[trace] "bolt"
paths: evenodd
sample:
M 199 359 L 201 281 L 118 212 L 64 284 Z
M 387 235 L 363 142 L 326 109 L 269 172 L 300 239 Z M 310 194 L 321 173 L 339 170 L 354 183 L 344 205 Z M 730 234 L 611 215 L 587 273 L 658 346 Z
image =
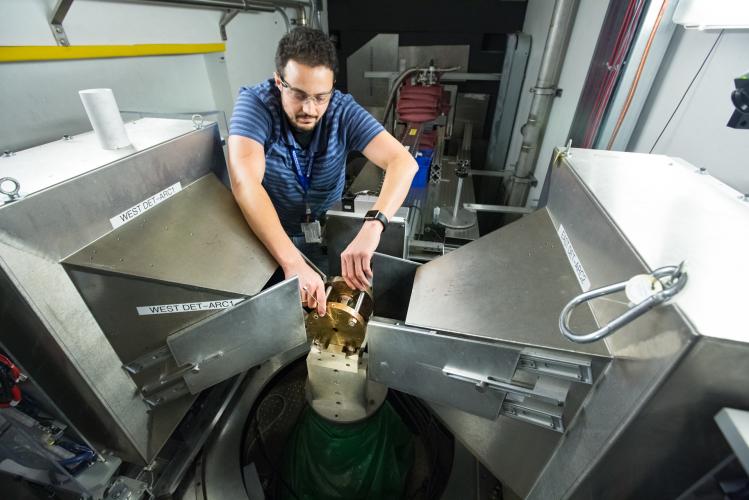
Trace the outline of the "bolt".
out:
M 58 33 L 62 33 L 63 31 L 61 27 L 60 26 L 56 26 L 58 27 L 55 27 L 55 31 Z
M 319 318 L 318 314 L 314 313 L 313 312 L 312 318 L 316 320 L 316 319 L 320 319 Z
M 704 167 L 700 167 L 698 173 L 703 174 L 707 174 L 707 169 Z
M 200 371 L 200 367 L 201 366 L 197 365 L 190 370 L 194 373 L 198 373 Z
M 348 326 L 351 327 L 355 327 L 357 323 L 357 320 L 354 318 L 350 318 L 348 322 Z
M 66 141 L 68 141 L 72 140 L 72 136 L 68 135 L 63 135 L 62 139 Z

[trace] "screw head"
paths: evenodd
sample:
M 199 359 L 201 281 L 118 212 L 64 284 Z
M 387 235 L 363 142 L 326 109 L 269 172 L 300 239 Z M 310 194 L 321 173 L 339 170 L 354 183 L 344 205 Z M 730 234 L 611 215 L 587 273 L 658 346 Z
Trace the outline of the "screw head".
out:
M 350 318 L 348 322 L 348 326 L 351 327 L 352 327 L 356 326 L 357 322 L 358 321 L 354 318 Z

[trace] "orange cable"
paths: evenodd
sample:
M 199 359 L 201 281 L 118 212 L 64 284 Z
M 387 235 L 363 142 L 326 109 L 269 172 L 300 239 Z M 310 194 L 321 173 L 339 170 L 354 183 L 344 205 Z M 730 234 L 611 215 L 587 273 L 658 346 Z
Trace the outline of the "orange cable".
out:
M 624 118 L 630 106 L 636 90 L 654 39 L 669 2 L 669 0 L 664 0 L 662 4 L 654 25 L 649 37 L 634 79 L 630 87 L 627 98 L 617 120 L 614 130 L 606 148 L 607 150 L 611 150 L 614 142 L 624 120 Z

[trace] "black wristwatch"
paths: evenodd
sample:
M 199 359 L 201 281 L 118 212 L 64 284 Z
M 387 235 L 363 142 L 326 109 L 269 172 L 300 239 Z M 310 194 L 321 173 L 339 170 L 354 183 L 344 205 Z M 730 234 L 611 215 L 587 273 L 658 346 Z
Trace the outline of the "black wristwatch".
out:
M 383 232 L 387 228 L 388 220 L 386 216 L 381 212 L 377 210 L 371 210 L 367 212 L 364 217 L 365 221 L 377 220 L 381 223 L 383 227 Z

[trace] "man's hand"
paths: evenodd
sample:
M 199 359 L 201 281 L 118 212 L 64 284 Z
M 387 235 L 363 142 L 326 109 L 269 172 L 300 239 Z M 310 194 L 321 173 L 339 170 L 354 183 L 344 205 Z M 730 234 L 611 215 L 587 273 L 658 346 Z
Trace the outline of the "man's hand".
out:
M 283 268 L 286 279 L 296 276 L 298 276 L 300 292 L 303 304 L 312 309 L 316 309 L 318 314 L 323 317 L 326 313 L 326 297 L 324 284 L 319 274 L 312 269 L 301 257 L 293 263 Z
M 342 276 L 350 288 L 364 291 L 371 285 L 372 273 L 370 263 L 373 254 L 379 244 L 381 234 L 384 228 L 380 222 L 376 220 L 366 221 L 356 237 L 341 254 L 341 262 Z

